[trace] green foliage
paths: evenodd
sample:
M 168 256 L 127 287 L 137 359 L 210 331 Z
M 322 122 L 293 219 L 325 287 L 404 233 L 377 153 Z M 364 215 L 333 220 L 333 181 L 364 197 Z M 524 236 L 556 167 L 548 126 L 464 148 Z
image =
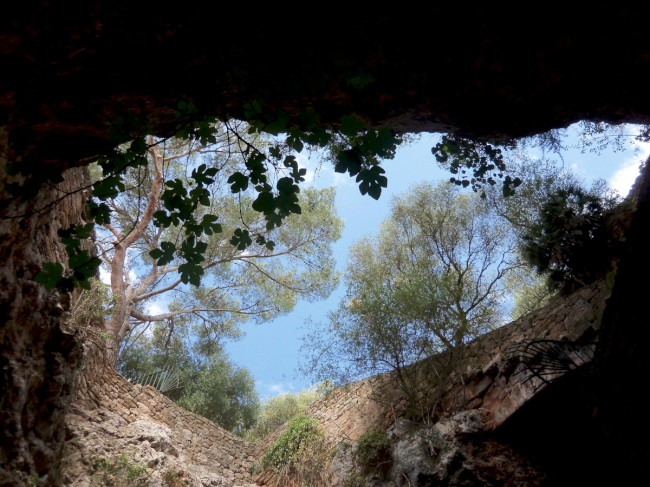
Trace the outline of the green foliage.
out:
M 558 259 L 578 248 L 573 246 L 572 239 L 579 236 L 569 237 L 573 231 L 571 227 L 578 225 L 592 226 L 588 221 L 592 218 L 576 206 L 563 215 L 559 208 L 565 204 L 553 195 L 570 195 L 576 190 L 589 195 L 595 201 L 601 201 L 606 214 L 610 213 L 620 200 L 603 180 L 597 180 L 587 189 L 584 182 L 572 173 L 564 169 L 553 160 L 533 158 L 526 150 L 511 154 L 510 173 L 519 176 L 525 181 L 510 198 L 503 198 L 499 191 L 488 189 L 486 193 L 488 202 L 501 217 L 510 224 L 517 237 L 523 267 L 508 277 L 508 288 L 515 290 L 515 305 L 512 311 L 512 320 L 545 305 L 565 285 L 560 281 L 550 280 L 549 258 Z M 534 253 L 541 252 L 541 245 L 546 245 L 546 263 L 540 269 L 535 256 L 529 254 L 530 249 Z M 586 280 L 579 278 L 584 283 L 603 273 L 597 271 L 598 266 L 609 266 L 595 255 L 594 269 L 598 273 Z M 595 227 L 587 231 L 604 232 L 603 221 L 594 221 Z M 614 254 L 611 238 L 607 236 L 609 258 Z M 567 274 L 567 293 L 579 283 L 569 283 L 572 278 Z M 578 235 L 584 235 L 586 228 L 578 229 Z M 550 223 L 548 230 L 543 227 Z M 558 272 L 557 277 L 564 279 Z M 573 211 L 575 218 L 570 215 Z
M 391 447 L 388 435 L 385 430 L 377 429 L 373 429 L 363 434 L 358 440 L 356 454 L 360 465 L 367 471 L 374 469 L 386 469 L 392 461 Z
M 163 326 L 154 325 L 151 330 L 137 341 L 124 349 L 116 365 L 116 370 L 125 377 L 136 383 L 142 377 L 172 365 L 181 371 L 182 383 L 187 384 L 193 382 L 199 369 L 199 364 L 207 358 L 193 353 L 187 342 L 188 336 L 182 334 L 180 329 L 177 333 L 170 335 Z M 183 388 L 164 393 L 171 399 L 177 402 L 183 394 Z
M 70 310 L 72 323 L 76 329 L 82 329 L 96 331 L 101 331 L 105 318 L 110 309 L 110 299 L 107 287 L 96 278 L 90 278 L 89 283 L 90 289 L 84 289 L 73 294 Z
M 226 429 L 240 435 L 254 424 L 259 410 L 259 401 L 255 388 L 255 380 L 247 369 L 234 366 L 224 355 L 214 355 L 205 363 L 200 365 L 195 381 L 186 385 L 184 393 L 178 401 L 180 405 L 217 423 Z
M 206 147 L 217 142 L 223 126 L 234 145 L 232 151 L 241 154 L 244 167 L 233 170 L 226 179 L 233 194 L 242 194 L 250 189 L 254 193 L 252 209 L 264 216 L 267 231 L 279 227 L 289 216 L 301 213 L 300 184 L 305 181 L 306 169 L 299 167 L 295 154 L 306 148 L 313 150 L 331 146 L 337 162 L 336 170 L 356 177 L 361 192 L 377 199 L 388 183 L 378 162 L 383 158 L 392 158 L 401 138 L 387 129 L 371 130 L 352 115 L 343 118 L 340 131 L 326 128 L 313 110 L 308 109 L 292 119 L 283 110 L 272 110 L 260 100 L 255 100 L 244 106 L 248 124 L 242 132 L 239 122 L 221 122 L 214 117 L 201 115 L 200 110 L 190 102 L 181 99 L 175 112 L 178 121 L 174 138 L 201 147 Z M 160 266 L 170 263 L 177 255 L 186 261 L 176 268 L 183 282 L 198 286 L 203 276 L 203 261 L 207 248 L 201 238 L 223 231 L 215 216 L 202 214 L 199 209 L 212 206 L 212 196 L 209 190 L 221 168 L 216 165 L 200 164 L 193 168 L 188 179 L 170 178 L 165 181 L 165 189 L 160 199 L 161 207 L 155 211 L 155 224 L 160 228 L 181 227 L 183 242 L 163 241 L 149 254 Z M 115 213 L 109 202 L 117 198 L 126 191 L 125 176 L 127 171 L 147 166 L 147 155 L 160 141 L 146 143 L 147 123 L 136 119 L 118 118 L 110 128 L 110 137 L 116 148 L 97 159 L 103 177 L 94 183 L 87 214 L 91 220 L 87 228 L 110 223 Z M 66 244 L 69 256 L 68 271 L 59 263 L 47 263 L 37 279 L 49 289 L 57 288 L 65 292 L 85 284 L 90 276 L 96 275 L 100 261 L 77 249 L 77 243 L 85 238 L 70 227 L 67 238 L 74 240 Z M 235 230 L 229 242 L 241 251 L 255 243 L 273 250 L 274 242 L 260 232 L 251 232 L 246 227 Z M 360 89 L 373 80 L 362 73 L 349 81 Z M 261 133 L 276 136 L 276 143 L 257 145 L 256 140 Z
M 605 277 L 611 266 L 610 262 L 613 250 L 605 220 L 606 213 L 614 208 L 617 200 L 604 198 L 600 195 L 572 184 L 549 195 L 542 209 L 540 221 L 524 235 L 524 257 L 542 274 L 548 274 L 550 288 L 557 289 L 566 296 L 578 288 Z
M 531 273 L 529 267 L 518 269 L 507 277 L 507 286 L 514 291 L 514 296 L 515 302 L 510 315 L 510 319 L 514 321 L 550 303 L 553 297 L 558 293 L 550 289 L 545 279 L 541 276 L 535 273 Z
M 250 190 L 254 192 L 254 209 L 264 216 L 267 229 L 277 228 L 292 214 L 300 213 L 302 207 L 298 197 L 306 171 L 298 166 L 295 154 L 307 150 L 327 149 L 336 171 L 355 177 L 361 192 L 377 199 L 388 183 L 380 162 L 393 157 L 404 136 L 385 128 L 377 130 L 367 128 L 367 124 L 353 113 L 343 116 L 335 127 L 324 125 L 319 114 L 309 107 L 295 117 L 258 99 L 244 105 L 247 126 L 240 131 L 236 122 L 225 123 L 228 132 L 245 162 L 243 167 L 232 171 L 226 176 L 231 191 L 237 195 Z M 453 134 L 444 135 L 432 150 L 436 160 L 453 174 L 451 182 L 462 187 L 470 186 L 482 195 L 500 179 L 502 196 L 513 196 L 524 178 L 513 174 L 506 165 L 506 155 L 517 149 L 535 148 L 560 154 L 566 147 L 567 129 L 555 129 L 545 133 L 519 140 L 497 141 L 481 141 Z M 179 255 L 187 259 L 177 270 L 184 282 L 196 285 L 202 281 L 201 256 L 205 250 L 200 243 L 201 237 L 222 231 L 220 224 L 212 218 L 197 219 L 195 211 L 209 205 L 211 195 L 206 190 L 219 167 L 206 165 L 197 167 L 190 177 L 191 184 L 173 179 L 167 180 L 163 207 L 156 212 L 156 223 L 163 227 L 182 226 L 187 243 L 172 247 L 172 241 L 164 241 L 151 255 L 162 265 Z M 120 116 L 110 128 L 110 139 L 116 147 L 97 160 L 104 176 L 95 182 L 87 213 L 91 221 L 89 225 L 110 223 L 115 214 L 107 201 L 118 197 L 126 188 L 124 176 L 126 170 L 146 166 L 147 153 L 151 147 L 143 136 L 149 131 L 146 121 Z M 94 275 L 100 262 L 82 251 L 67 248 L 69 254 L 67 268 L 61 263 L 46 263 L 37 280 L 50 289 L 57 288 L 66 291 L 85 284 L 88 277 Z M 598 152 L 608 148 L 623 150 L 636 140 L 647 141 L 649 130 L 644 126 L 636 136 L 625 133 L 625 125 L 614 126 L 603 123 L 582 122 L 576 124 L 580 150 Z M 205 147 L 218 140 L 218 127 L 225 124 L 213 117 L 204 115 L 190 101 L 180 100 L 176 110 L 177 122 L 175 138 Z M 273 246 L 273 241 L 240 227 L 229 241 L 240 250 L 255 244 Z M 346 82 L 359 91 L 375 80 L 367 73 L 361 72 L 350 76 Z M 12 189 L 27 198 L 39 189 L 33 181 Z M 255 136 L 266 133 L 276 138 L 275 142 L 267 145 L 256 145 Z M 60 174 L 44 173 L 38 177 L 60 182 Z M 18 174 L 20 168 L 9 166 L 7 172 Z M 8 184 L 8 191 L 17 184 Z M 80 236 L 70 235 L 80 241 Z
M 90 240 L 93 230 L 93 224 L 79 225 L 72 224 L 69 228 L 57 231 L 68 256 L 68 271 L 59 263 L 44 263 L 42 270 L 34 280 L 44 285 L 47 290 L 57 288 L 64 292 L 71 292 L 76 286 L 86 290 L 90 290 L 90 279 L 97 275 L 98 268 L 101 262 L 99 258 L 90 255 L 89 251 L 83 248 L 85 241 L 86 247 L 90 247 Z
M 125 453 L 116 458 L 99 457 L 94 460 L 92 466 L 93 474 L 91 485 L 122 487 L 145 485 L 148 476 L 146 466 L 141 463 L 132 461 Z
M 440 165 L 452 173 L 451 182 L 462 187 L 470 187 L 484 197 L 488 189 L 497 185 L 498 179 L 502 182 L 499 192 L 501 196 L 508 197 L 515 195 L 517 188 L 530 176 L 529 169 L 533 172 L 535 163 L 527 167 L 523 174 L 517 174 L 512 170 L 524 152 L 539 151 L 544 159 L 549 155 L 555 156 L 563 163 L 563 153 L 570 149 L 576 149 L 585 152 L 600 153 L 605 150 L 622 151 L 633 147 L 634 142 L 648 140 L 648 127 L 641 127 L 636 135 L 629 133 L 629 127 L 625 125 L 613 125 L 602 122 L 588 122 L 582 121 L 568 128 L 555 129 L 529 137 L 497 141 L 478 140 L 453 134 L 443 135 L 440 142 L 432 148 L 432 152 Z M 570 145 L 567 140 L 570 135 L 574 135 L 578 142 Z
M 316 400 L 319 394 L 317 390 L 313 389 L 306 389 L 296 394 L 284 394 L 276 396 L 264 402 L 261 406 L 260 412 L 253 427 L 245 434 L 245 438 L 251 441 L 256 441 L 264 438 L 268 435 L 287 422 L 302 414 L 304 414 L 308 406 Z
M 36 280 L 49 289 L 57 288 L 63 292 L 68 292 L 77 287 L 89 289 L 88 279 L 97 275 L 101 260 L 89 254 L 87 250 L 82 248 L 82 242 L 87 242 L 92 235 L 95 224 L 110 223 L 111 210 L 105 201 L 115 197 L 125 190 L 124 175 L 128 169 L 145 166 L 147 162 L 146 155 L 148 148 L 143 135 L 132 137 L 132 133 L 142 133 L 141 129 L 147 125 L 143 122 L 129 117 L 118 117 L 109 130 L 109 139 L 115 145 L 115 149 L 99 157 L 96 163 L 104 177 L 94 183 L 91 197 L 87 204 L 87 217 L 91 221 L 84 225 L 72 225 L 66 229 L 59 230 L 59 235 L 68 255 L 67 270 L 59 263 L 45 263 L 41 272 L 36 276 Z
M 171 365 L 178 368 L 182 377 L 183 388 L 169 391 L 166 395 L 185 408 L 217 423 L 226 429 L 241 435 L 254 424 L 259 412 L 259 402 L 253 377 L 247 369 L 235 366 L 223 351 L 218 349 L 207 355 L 191 351 L 188 345 L 180 340 L 178 336 L 169 337 L 163 327 L 158 327 L 153 330 L 152 338 L 143 338 L 123 354 L 117 365 L 118 370 L 122 375 L 135 381 L 142 376 Z
M 489 142 L 479 141 L 453 135 L 443 135 L 441 141 L 432 148 L 432 152 L 436 158 L 437 162 L 448 169 L 453 175 L 459 175 L 450 178 L 450 182 L 463 187 L 470 187 L 476 192 L 483 189 L 485 185 L 495 186 L 498 178 L 503 180 L 502 192 L 504 196 L 511 196 L 514 192 L 515 188 L 521 184 L 521 179 L 505 175 L 506 165 L 502 148 Z M 513 143 L 506 143 L 505 147 L 512 147 Z
M 111 273 L 120 276 L 112 280 L 112 294 L 116 302 L 107 330 L 114 337 L 109 348 L 114 351 L 138 337 L 147 323 L 164 321 L 172 334 L 181 316 L 192 315 L 191 333 L 206 349 L 222 338 L 238 336 L 240 323 L 249 320 L 266 321 L 292 309 L 299 297 L 309 300 L 326 297 L 339 283 L 332 257 L 332 243 L 340 238 L 342 223 L 336 214 L 334 189 L 309 189 L 295 194 L 301 208 L 285 218 L 282 226 L 269 227 L 264 208 L 258 205 L 262 195 L 253 188 L 235 195 L 228 184 L 229 174 L 246 168 L 247 160 L 238 153 L 232 130 L 242 131 L 246 124 L 214 126 L 216 141 L 215 145 L 203 146 L 180 139 L 158 140 L 150 136 L 149 165 L 126 171 L 123 177 L 127 190 L 108 201 L 114 213 L 112 223 L 97 229 L 97 245 L 101 248 Z M 150 312 L 147 303 L 161 298 L 169 303 L 167 311 Z M 260 147 L 268 147 L 273 141 L 258 134 L 246 139 Z M 285 176 L 278 178 L 280 191 L 294 191 Z M 129 283 L 125 290 L 121 282 Z
M 179 229 L 170 228 L 160 233 L 160 239 L 170 239 L 159 246 L 173 259 L 163 267 L 153 266 L 146 253 L 155 243 L 156 227 L 149 226 L 144 236 L 133 243 L 132 272 L 138 282 L 156 282 L 151 288 L 131 287 L 132 300 L 140 311 L 148 299 L 156 299 L 162 289 L 170 302 L 169 308 L 176 316 L 164 319 L 169 329 L 180 329 L 173 326 L 184 313 L 192 316 L 191 333 L 207 347 L 219 337 L 237 337 L 239 324 L 247 320 L 266 321 L 291 310 L 299 297 L 309 300 L 326 297 L 339 282 L 332 256 L 332 243 L 340 238 L 342 222 L 337 216 L 334 204 L 335 194 L 333 189 L 308 189 L 301 193 L 302 214 L 289 217 L 283 226 L 270 231 L 265 229 L 263 218 L 250 207 L 250 200 L 243 196 L 237 202 L 228 194 L 221 193 L 218 185 L 212 189 L 215 195 L 213 206 L 208 211 L 220 212 L 223 231 L 206 237 L 201 247 L 203 260 L 196 262 L 204 283 L 201 287 L 185 286 L 182 278 L 178 282 L 174 273 L 175 266 L 182 268 L 189 263 L 184 256 L 175 255 L 176 247 L 172 242 Z M 258 231 L 267 238 L 265 243 L 256 242 L 253 249 L 246 249 L 247 243 L 234 247 L 229 244 L 235 238 L 251 240 Z M 126 214 L 139 201 L 136 195 L 115 203 Z M 133 224 L 129 218 L 120 216 L 113 225 L 127 234 Z M 100 244 L 106 242 L 108 247 L 114 236 L 100 232 Z M 242 230 L 236 225 L 244 219 L 249 229 Z M 134 328 L 129 338 L 135 338 L 139 335 Z M 109 248 L 108 259 L 113 255 Z M 195 243 L 191 238 L 185 242 Z M 148 319 L 155 320 L 156 314 Z
M 270 468 L 277 472 L 285 468 L 292 468 L 305 460 L 301 455 L 307 445 L 312 442 L 319 441 L 323 438 L 322 434 L 318 428 L 315 420 L 306 416 L 300 416 L 289 422 L 287 428 L 276 441 L 265 453 L 263 457 L 263 464 L 264 468 Z
M 351 473 L 345 480 L 343 487 L 364 487 L 367 485 L 364 477 L 357 473 Z
M 262 459 L 263 468 L 272 470 L 276 477 L 275 485 L 295 485 L 294 481 L 299 485 L 308 485 L 313 486 L 324 485 L 324 473 L 328 454 L 324 441 L 324 437 L 315 420 L 306 416 L 300 416 L 290 421 L 286 429 L 269 449 L 265 453 Z
M 461 194 L 456 186 L 444 183 L 437 186 L 422 184 L 413 188 L 405 195 L 394 200 L 390 218 L 383 224 L 379 235 L 361 240 L 351 248 L 345 276 L 346 294 L 338 308 L 330 313 L 328 326 L 319 325 L 303 340 L 304 360 L 300 369 L 317 380 L 332 379 L 338 383 L 344 383 L 373 374 L 392 371 L 399 386 L 405 394 L 414 417 L 424 417 L 428 406 L 419 404 L 418 388 L 422 383 L 419 370 L 408 365 L 448 350 L 445 361 L 436 364 L 438 375 L 447 373 L 454 354 L 459 356 L 464 343 L 502 323 L 500 300 L 505 291 L 503 277 L 517 265 L 515 242 L 509 228 L 494 218 L 484 200 L 473 194 Z
M 380 197 L 382 189 L 387 187 L 387 179 L 384 175 L 385 171 L 379 164 L 381 159 L 390 159 L 394 157 L 397 146 L 402 142 L 402 138 L 388 129 L 372 130 L 365 129 L 365 124 L 357 117 L 352 115 L 342 117 L 339 131 L 329 148 L 331 156 L 334 160 L 334 168 L 336 172 L 347 173 L 351 176 L 356 176 L 356 180 L 359 184 L 359 188 L 362 195 L 368 194 L 376 200 Z

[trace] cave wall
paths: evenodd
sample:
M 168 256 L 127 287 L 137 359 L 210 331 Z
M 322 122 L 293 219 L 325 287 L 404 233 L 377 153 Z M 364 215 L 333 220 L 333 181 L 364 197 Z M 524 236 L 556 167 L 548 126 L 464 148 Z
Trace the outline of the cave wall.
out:
M 551 4 L 516 12 L 506 5 L 462 5 L 442 1 L 410 9 L 401 4 L 385 4 L 381 9 L 321 8 L 316 15 L 265 4 L 249 10 L 235 4 L 207 4 L 195 9 L 162 9 L 150 2 L 90 1 L 71 9 L 44 0 L 18 2 L 0 21 L 0 62 L 4 68 L 0 86 L 0 125 L 8 125 L 24 164 L 56 171 L 63 165 L 74 165 L 108 148 L 108 128 L 120 115 L 144 118 L 151 130 L 163 134 L 175 124 L 174 110 L 181 96 L 195 102 L 200 111 L 224 117 L 245 117 L 245 103 L 259 100 L 270 113 L 280 108 L 295 117 L 307 108 L 315 109 L 324 124 L 338 125 L 341 116 L 354 112 L 372 125 L 388 125 L 401 131 L 457 131 L 477 136 L 505 138 L 532 134 L 584 119 L 642 123 L 650 121 L 650 98 L 645 87 L 650 64 L 645 6 L 578 1 L 571 10 Z
M 79 344 L 72 331 L 66 328 L 64 316 L 69 297 L 47 291 L 33 280 L 45 261 L 68 261 L 56 231 L 83 220 L 84 194 L 80 192 L 60 200 L 65 192 L 82 187 L 87 181 L 86 168 L 74 168 L 66 171 L 64 182 L 56 186 L 43 187 L 34 199 L 24 200 L 12 196 L 9 204 L 0 206 L 0 253 L 2 264 L 0 270 L 0 421 L 0 486 L 26 485 L 29 479 L 37 485 L 39 481 L 57 484 L 58 470 L 65 433 L 64 416 L 71 401 L 80 358 Z M 12 178 L 7 175 L 0 159 L 0 199 L 6 201 L 7 187 Z

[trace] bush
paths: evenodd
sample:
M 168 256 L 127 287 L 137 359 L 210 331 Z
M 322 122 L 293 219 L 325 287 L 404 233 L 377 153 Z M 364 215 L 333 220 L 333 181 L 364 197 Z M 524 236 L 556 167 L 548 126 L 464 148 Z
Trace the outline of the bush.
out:
M 615 207 L 617 200 L 577 186 L 571 186 L 550 194 L 540 212 L 540 219 L 523 237 L 523 253 L 527 261 L 536 268 L 539 273 L 547 276 L 550 290 L 558 290 L 562 296 L 569 295 L 577 289 L 605 277 L 611 269 L 611 262 L 616 253 L 615 239 L 609 232 L 606 217 Z
M 271 447 L 267 450 L 262 459 L 262 465 L 264 469 L 271 469 L 276 475 L 275 486 L 292 485 L 296 480 L 299 485 L 308 485 L 312 486 L 325 485 L 325 472 L 327 461 L 327 452 L 322 431 L 318 427 L 314 419 L 301 415 L 289 422 L 286 429 Z
M 91 485 L 95 485 L 121 487 L 144 485 L 147 475 L 146 467 L 142 463 L 131 461 L 125 453 L 114 459 L 101 457 L 94 460 L 93 465 L 93 477 Z
M 365 487 L 366 483 L 364 477 L 358 474 L 358 473 L 354 473 L 345 479 L 344 487 Z
M 287 422 L 303 414 L 309 405 L 313 403 L 318 397 L 319 393 L 317 390 L 310 389 L 306 389 L 296 394 L 283 394 L 272 398 L 262 404 L 260 413 L 254 426 L 243 435 L 249 441 L 257 441 L 265 437 Z
M 389 438 L 385 430 L 375 429 L 367 432 L 362 435 L 357 442 L 357 449 L 356 454 L 360 465 L 367 470 L 379 468 L 381 470 L 387 470 L 392 462 L 391 447 Z

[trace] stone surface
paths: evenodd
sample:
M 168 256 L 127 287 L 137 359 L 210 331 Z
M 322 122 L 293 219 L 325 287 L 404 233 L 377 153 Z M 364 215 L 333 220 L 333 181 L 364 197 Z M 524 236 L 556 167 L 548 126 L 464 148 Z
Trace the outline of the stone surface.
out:
M 349 9 L 344 13 L 323 7 L 316 15 L 287 11 L 274 5 L 248 9 L 236 4 L 207 4 L 198 9 L 158 9 L 146 2 L 92 0 L 71 11 L 47 1 L 29 1 L 12 5 L 11 13 L 0 20 L 0 62 L 4 68 L 0 86 L 0 125 L 8 123 L 16 137 L 17 149 L 37 167 L 73 165 L 107 148 L 107 127 L 115 118 L 129 114 L 147 119 L 156 133 L 167 133 L 176 120 L 173 113 L 180 96 L 195 101 L 200 110 L 224 117 L 244 117 L 246 103 L 254 100 L 296 116 L 307 107 L 314 108 L 326 124 L 339 124 L 341 116 L 353 111 L 372 124 L 416 131 L 458 130 L 468 134 L 492 137 L 520 136 L 564 126 L 581 119 L 636 122 L 650 122 L 650 107 L 644 81 L 650 69 L 645 18 L 639 7 L 583 2 L 574 9 L 558 11 L 552 7 L 516 12 L 506 5 L 475 6 L 471 8 L 448 2 L 429 4 L 418 12 L 399 4 L 388 4 L 379 9 Z M 214 44 L 215 28 L 221 41 Z
M 0 205 L 0 426 L 3 433 L 0 437 L 0 486 L 24 485 L 28 479 L 46 481 L 57 478 L 64 435 L 63 418 L 73 395 L 73 387 L 80 360 L 80 348 L 72 330 L 66 327 L 63 317 L 70 296 L 49 292 L 33 280 L 44 261 L 64 261 L 65 252 L 59 243 L 58 230 L 83 221 L 83 192 L 76 192 L 70 198 L 60 199 L 64 192 L 83 186 L 87 181 L 84 167 L 66 171 L 64 183 L 43 190 L 33 201 L 27 202 L 15 199 L 8 205 Z M 7 196 L 5 184 L 0 186 L 0 201 Z M 4 161 L 0 158 L 0 174 L 4 174 Z
M 87 350 L 77 398 L 66 418 L 67 433 L 62 464 L 63 485 L 77 487 L 101 484 L 101 471 L 95 467 L 99 461 L 117 462 L 122 454 L 132 463 L 146 468 L 146 486 L 170 485 L 165 476 L 178 477 L 186 486 L 214 486 L 243 487 L 255 485 L 250 478 L 252 445 L 224 430 L 210 421 L 183 409 L 151 387 L 131 384 L 112 370 L 106 363 L 103 354 Z

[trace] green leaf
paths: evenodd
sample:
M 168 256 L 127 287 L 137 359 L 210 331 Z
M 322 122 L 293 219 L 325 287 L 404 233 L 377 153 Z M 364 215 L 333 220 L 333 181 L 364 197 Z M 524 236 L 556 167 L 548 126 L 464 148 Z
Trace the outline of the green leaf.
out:
M 275 204 L 273 195 L 269 192 L 261 192 L 252 204 L 252 208 L 256 211 L 266 214 L 275 211 Z
M 277 135 L 283 133 L 287 131 L 289 121 L 289 117 L 285 111 L 279 111 L 276 116 L 276 119 L 264 127 L 264 131 L 272 135 Z
M 210 214 L 206 214 L 208 215 L 204 215 L 200 224 L 203 230 L 206 235 L 211 235 L 214 233 L 221 233 L 222 229 L 221 224 L 217 223 L 218 216 Z
M 239 250 L 244 250 L 251 245 L 253 242 L 248 230 L 243 230 L 238 228 L 234 231 L 233 235 L 229 242 Z
M 148 253 L 155 260 L 157 259 L 156 265 L 162 266 L 167 264 L 173 261 L 176 250 L 175 244 L 167 241 L 162 241 L 159 249 L 154 249 Z
M 101 263 L 100 259 L 90 256 L 86 250 L 69 257 L 69 265 L 78 279 L 86 279 L 95 275 Z
M 363 161 L 360 154 L 355 149 L 347 149 L 339 153 L 336 158 L 335 168 L 335 172 L 342 173 L 348 172 L 350 176 L 354 176 L 358 174 L 362 166 Z
M 185 284 L 189 283 L 190 284 L 198 287 L 200 285 L 201 277 L 204 273 L 204 269 L 200 265 L 193 263 L 188 262 L 180 265 L 178 271 L 180 275 L 181 281 Z
M 158 259 L 164 254 L 162 250 L 158 248 L 155 248 L 149 252 L 149 255 L 154 259 Z
M 78 287 L 85 290 L 91 290 L 91 284 L 89 280 L 87 279 L 74 279 L 74 284 Z
M 289 147 L 299 153 L 303 150 L 304 146 L 304 145 L 299 135 L 293 134 L 291 134 L 286 138 L 286 142 Z
M 345 135 L 351 137 L 356 136 L 357 134 L 365 129 L 365 124 L 360 118 L 353 114 L 341 117 L 340 132 Z
M 248 187 L 249 182 L 249 178 L 240 172 L 235 172 L 228 178 L 227 183 L 231 185 L 231 189 L 232 193 L 237 193 L 243 191 L 245 191 Z
M 110 223 L 112 210 L 107 204 L 102 202 L 98 204 L 92 199 L 88 203 L 88 213 L 90 218 L 94 220 L 96 224 L 102 225 Z
M 125 190 L 125 187 L 120 177 L 115 175 L 104 178 L 93 185 L 93 196 L 99 198 L 101 201 L 117 197 L 119 193 Z
M 288 177 L 284 177 L 279 179 L 276 185 L 277 188 L 280 193 L 289 194 L 298 193 L 300 190 L 299 186 L 295 184 L 292 178 Z
M 369 85 L 375 81 L 373 76 L 368 73 L 360 73 L 351 77 L 347 80 L 347 84 L 352 87 L 356 89 L 361 89 Z
M 166 211 L 160 210 L 153 213 L 154 221 L 154 225 L 158 227 L 162 226 L 164 228 L 168 228 L 172 222 L 172 218 L 168 215 Z
M 37 282 L 44 285 L 45 288 L 49 290 L 56 288 L 58 284 L 61 280 L 63 276 L 63 266 L 59 263 L 54 263 L 48 262 L 43 264 L 42 269 L 40 273 L 36 275 L 35 280 Z
M 371 185 L 368 189 L 368 193 L 373 199 L 378 200 L 381 194 L 381 187 L 377 185 Z
M 75 231 L 77 238 L 82 239 L 83 239 L 91 237 L 94 229 L 94 223 L 88 223 L 84 225 L 78 225 L 75 227 Z

